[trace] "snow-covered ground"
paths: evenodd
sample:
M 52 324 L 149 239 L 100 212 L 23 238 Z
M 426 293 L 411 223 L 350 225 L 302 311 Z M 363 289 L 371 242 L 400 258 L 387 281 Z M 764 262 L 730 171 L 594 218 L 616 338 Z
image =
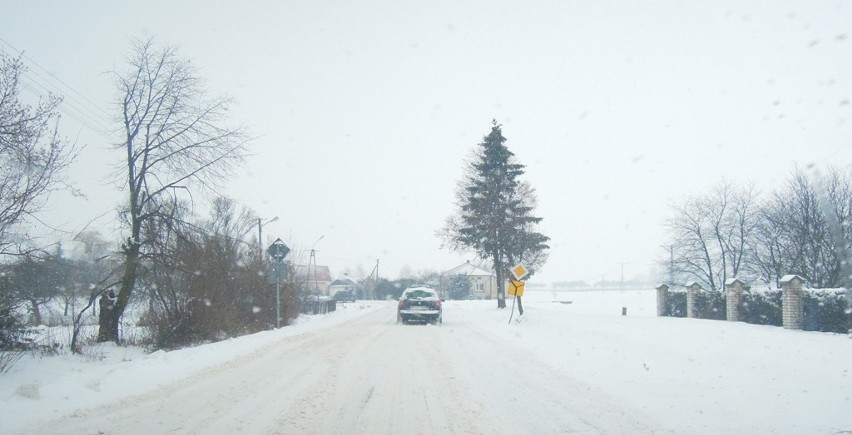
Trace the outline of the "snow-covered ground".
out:
M 509 310 L 497 310 L 495 301 L 446 301 L 443 326 L 396 325 L 393 301 L 353 303 L 325 316 L 306 316 L 286 328 L 184 350 L 147 355 L 137 349 L 104 345 L 87 350 L 86 356 L 27 357 L 0 378 L 0 433 L 327 433 L 717 433 L 829 434 L 852 430 L 852 341 L 848 336 L 717 321 L 655 317 L 654 291 L 602 292 L 528 291 L 524 299 L 525 316 L 509 323 Z

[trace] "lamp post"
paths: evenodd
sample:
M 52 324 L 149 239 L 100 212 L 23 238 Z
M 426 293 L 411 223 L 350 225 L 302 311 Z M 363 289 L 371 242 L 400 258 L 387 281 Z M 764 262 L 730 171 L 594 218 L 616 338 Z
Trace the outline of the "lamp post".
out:
M 277 221 L 280 217 L 276 216 L 263 223 L 261 218 L 257 218 L 258 224 L 257 222 L 258 228 L 258 245 L 259 259 L 263 260 L 263 248 L 262 233 L 262 229 L 263 225 Z

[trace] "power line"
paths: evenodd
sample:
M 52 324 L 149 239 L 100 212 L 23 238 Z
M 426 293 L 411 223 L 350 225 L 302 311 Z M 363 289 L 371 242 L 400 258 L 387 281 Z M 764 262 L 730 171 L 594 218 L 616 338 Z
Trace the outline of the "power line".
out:
M 29 83 L 29 87 L 31 92 L 40 97 L 43 93 L 36 90 L 34 87 L 40 88 L 49 95 L 55 91 L 64 97 L 63 103 L 71 106 L 76 111 L 88 120 L 89 124 L 96 123 L 99 130 L 107 130 L 106 126 L 103 122 L 103 119 L 98 117 L 94 112 L 87 108 L 80 105 L 80 104 L 75 98 L 68 98 L 68 94 L 61 94 L 53 84 L 30 69 L 26 72 L 31 73 L 41 80 L 41 82 L 35 80 L 28 74 L 23 75 L 22 78 Z M 27 87 L 28 83 L 22 83 L 22 86 Z
M 88 99 L 88 98 L 66 83 L 54 74 L 51 73 L 46 69 L 25 54 L 23 51 L 16 48 L 1 37 L 0 38 L 0 42 L 1 42 L 16 52 L 34 66 L 49 76 L 54 80 L 58 82 L 72 93 L 76 95 L 89 104 L 89 108 L 100 113 L 100 115 L 106 118 L 110 116 L 107 112 L 102 109 L 102 107 Z
M 103 127 L 101 127 L 92 124 L 90 120 L 86 117 L 84 113 L 73 110 L 68 110 L 67 102 L 63 102 L 58 109 L 65 115 L 75 120 L 83 126 L 91 130 L 109 140 L 108 133 Z M 25 82 L 21 82 L 21 87 L 39 98 L 44 94 L 41 93 L 30 84 Z
M 94 103 L 75 89 L 57 77 L 4 39 L 0 38 L 0 41 L 14 51 L 32 67 L 28 68 L 26 74 L 22 75 L 21 87 L 39 98 L 54 93 L 63 96 L 63 101 L 57 109 L 64 114 L 80 123 L 83 127 L 87 128 L 109 141 L 113 139 L 109 135 L 110 130 L 108 120 L 109 116 L 101 107 Z M 44 72 L 48 76 L 46 77 L 39 73 L 36 68 Z M 58 83 L 68 91 L 65 91 L 53 82 Z
M 74 100 L 68 99 L 63 94 L 63 100 L 57 109 L 65 114 L 81 123 L 84 126 L 102 135 L 107 135 L 109 128 L 104 125 L 102 120 L 94 118 L 90 113 L 76 105 Z M 25 79 L 21 83 L 22 88 L 29 91 L 35 96 L 41 98 L 45 92 L 40 92 L 35 86 L 39 87 L 50 94 L 50 90 L 46 88 L 42 85 L 33 81 L 27 77 L 22 77 Z

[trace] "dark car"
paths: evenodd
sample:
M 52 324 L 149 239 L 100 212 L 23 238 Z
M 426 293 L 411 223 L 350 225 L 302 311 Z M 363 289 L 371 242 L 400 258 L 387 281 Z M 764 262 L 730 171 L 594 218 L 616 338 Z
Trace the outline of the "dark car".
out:
M 442 323 L 442 301 L 433 289 L 426 287 L 410 287 L 403 292 L 399 300 L 397 322 L 407 323 L 412 322 L 433 323 Z
M 354 291 L 344 290 L 336 292 L 334 296 L 335 301 L 340 302 L 356 302 L 356 297 Z

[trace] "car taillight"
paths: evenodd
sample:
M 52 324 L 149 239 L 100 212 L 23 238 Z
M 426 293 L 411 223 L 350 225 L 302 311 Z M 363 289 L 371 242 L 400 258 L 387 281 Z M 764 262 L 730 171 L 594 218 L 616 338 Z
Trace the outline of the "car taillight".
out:
M 400 300 L 398 306 L 399 309 L 401 309 L 405 308 L 405 300 Z
M 440 300 L 436 300 L 438 301 L 435 301 L 435 308 L 436 310 L 440 310 L 441 308 L 441 304 L 442 304 Z

